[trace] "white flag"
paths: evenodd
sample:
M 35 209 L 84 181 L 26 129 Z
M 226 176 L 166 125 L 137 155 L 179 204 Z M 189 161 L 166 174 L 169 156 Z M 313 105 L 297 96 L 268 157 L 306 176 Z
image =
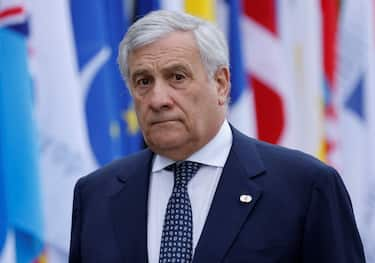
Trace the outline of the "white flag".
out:
M 280 1 L 280 18 L 281 40 L 283 44 L 285 74 L 288 80 L 288 84 L 292 89 L 289 93 L 289 111 L 287 111 L 288 129 L 289 135 L 284 144 L 290 147 L 297 148 L 313 155 L 318 156 L 319 148 L 323 138 L 324 127 L 323 126 L 323 89 L 322 52 L 321 19 L 319 1 L 311 0 L 304 1 Z
M 375 100 L 374 87 L 375 83 L 374 28 L 374 15 L 372 2 L 365 0 L 348 0 L 343 3 L 339 31 L 339 54 L 337 82 L 340 100 L 340 112 L 339 116 L 340 134 L 340 154 L 342 158 L 342 174 L 351 196 L 360 232 L 364 243 L 367 262 L 371 263 L 375 262 L 375 172 L 374 166 L 375 160 L 374 150 L 375 118 Z
M 65 262 L 68 253 L 73 195 L 73 187 L 78 178 L 88 173 L 97 167 L 93 158 L 87 137 L 84 112 L 84 91 L 81 87 L 78 73 L 68 1 L 64 0 L 49 1 L 37 0 L 32 0 L 30 4 L 31 12 L 31 25 L 32 29 L 31 44 L 33 50 L 32 65 L 34 73 L 35 87 L 35 108 L 39 129 L 41 156 L 40 166 L 42 182 L 43 204 L 45 216 L 46 236 L 47 247 L 55 249 L 65 255 Z

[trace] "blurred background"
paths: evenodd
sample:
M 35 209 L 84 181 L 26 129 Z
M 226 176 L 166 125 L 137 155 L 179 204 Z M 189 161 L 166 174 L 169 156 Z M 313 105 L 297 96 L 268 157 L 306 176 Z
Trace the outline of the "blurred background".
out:
M 139 130 L 130 96 L 120 76 L 116 62 L 119 42 L 131 23 L 151 10 L 168 9 L 184 11 L 214 22 L 226 33 L 230 49 L 232 87 L 229 120 L 243 132 L 258 139 L 308 152 L 339 170 L 351 196 L 357 221 L 365 247 L 368 263 L 375 263 L 375 0 L 159 0 L 53 0 L 0 0 L 0 262 L 11 263 L 67 262 L 69 242 L 73 187 L 78 178 L 115 159 L 143 148 L 144 144 Z

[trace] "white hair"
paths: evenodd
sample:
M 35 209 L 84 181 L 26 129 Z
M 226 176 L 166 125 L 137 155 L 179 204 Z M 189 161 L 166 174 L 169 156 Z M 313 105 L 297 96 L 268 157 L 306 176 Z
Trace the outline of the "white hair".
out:
M 185 13 L 163 10 L 159 10 L 150 13 L 136 21 L 129 29 L 121 42 L 119 47 L 118 62 L 122 76 L 128 82 L 129 78 L 128 57 L 131 52 L 138 48 L 154 42 L 170 33 L 178 31 L 187 32 L 192 32 L 195 38 L 203 64 L 209 76 L 212 77 L 218 68 L 222 66 L 229 67 L 228 47 L 224 35 L 216 26 L 209 22 Z

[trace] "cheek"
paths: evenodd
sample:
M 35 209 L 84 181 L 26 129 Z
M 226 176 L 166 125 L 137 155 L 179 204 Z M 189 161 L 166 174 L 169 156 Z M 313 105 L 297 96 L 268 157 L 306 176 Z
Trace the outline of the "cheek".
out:
M 205 118 L 210 117 L 210 112 L 217 107 L 217 96 L 218 95 L 208 91 L 203 93 L 195 95 L 192 99 L 192 103 L 191 107 L 193 112 L 201 118 Z
M 193 102 L 190 106 L 188 110 L 187 116 L 188 120 L 188 129 L 192 132 L 196 134 L 200 134 L 203 130 L 207 124 L 207 121 L 210 117 L 207 110 L 207 102 L 201 101 L 201 98 L 198 97 L 191 102 Z
M 145 122 L 146 108 L 142 104 L 141 102 L 134 100 L 134 108 L 137 118 L 139 125 L 140 123 L 140 125 L 142 129 L 144 125 L 142 124 Z
M 219 105 L 218 97 L 216 93 L 206 91 L 208 92 L 203 93 L 198 96 L 194 97 L 194 102 L 191 109 L 192 113 L 193 120 L 195 124 L 200 131 L 205 129 L 208 125 L 216 120 L 221 107 L 223 107 Z

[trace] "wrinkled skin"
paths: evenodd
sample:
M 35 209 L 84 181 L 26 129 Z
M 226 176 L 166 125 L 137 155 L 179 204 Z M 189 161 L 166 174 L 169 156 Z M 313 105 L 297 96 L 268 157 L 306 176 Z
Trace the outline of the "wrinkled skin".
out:
M 128 57 L 130 90 L 134 100 L 137 117 L 147 145 L 155 152 L 174 160 L 183 160 L 209 142 L 217 133 L 225 118 L 227 106 L 226 102 L 229 91 L 229 71 L 227 67 L 219 67 L 213 77 L 209 77 L 202 62 L 193 34 L 189 32 L 173 32 L 154 42 L 137 49 Z

